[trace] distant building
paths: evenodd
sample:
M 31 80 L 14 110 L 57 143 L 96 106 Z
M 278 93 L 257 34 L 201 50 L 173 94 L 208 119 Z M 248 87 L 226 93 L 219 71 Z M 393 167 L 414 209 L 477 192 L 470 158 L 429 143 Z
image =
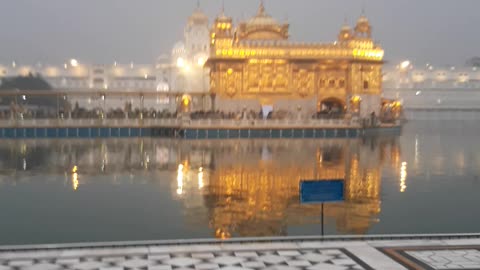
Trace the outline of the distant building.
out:
M 83 63 L 74 59 L 69 60 L 60 66 L 38 64 L 34 65 L 24 65 L 14 62 L 7 64 L 0 64 L 0 78 L 31 74 L 39 74 L 49 82 L 54 88 L 70 90 L 91 89 L 97 90 L 148 91 L 207 92 L 208 79 L 204 85 L 204 73 L 203 65 L 209 56 L 209 23 L 208 18 L 198 6 L 188 19 L 184 34 L 184 39 L 176 43 L 173 47 L 170 55 L 162 55 L 156 61 L 149 64 L 129 63 L 123 64 L 115 62 L 110 65 L 100 65 Z
M 429 64 L 420 67 L 415 65 L 414 63 L 410 63 L 407 65 L 403 65 L 391 66 L 384 69 L 383 80 L 385 89 L 455 89 L 476 88 L 480 88 L 480 67 L 473 65 L 469 65 L 461 67 L 450 66 L 446 67 L 436 67 Z

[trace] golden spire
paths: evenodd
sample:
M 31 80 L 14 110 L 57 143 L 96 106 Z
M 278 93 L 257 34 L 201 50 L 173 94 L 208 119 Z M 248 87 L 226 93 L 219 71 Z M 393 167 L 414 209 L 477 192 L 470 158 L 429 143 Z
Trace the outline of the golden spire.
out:
M 260 4 L 258 12 L 257 11 L 257 16 L 265 16 L 265 11 L 264 0 L 260 0 Z

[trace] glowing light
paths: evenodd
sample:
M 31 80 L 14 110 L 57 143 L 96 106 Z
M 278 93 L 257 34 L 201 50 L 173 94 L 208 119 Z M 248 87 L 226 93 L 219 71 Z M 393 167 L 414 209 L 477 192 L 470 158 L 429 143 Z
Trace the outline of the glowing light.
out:
M 407 187 L 406 183 L 407 173 L 407 162 L 402 162 L 402 164 L 400 170 L 400 192 L 405 192 Z
M 400 65 L 400 68 L 403 70 L 408 69 L 406 68 L 410 67 L 411 63 L 409 60 L 407 60 L 403 61 Z
M 77 170 L 78 172 L 78 167 L 75 165 L 72 169 L 72 187 L 75 192 L 78 189 L 79 185 L 78 175 Z
M 184 175 L 183 171 L 184 167 L 183 164 L 179 164 L 178 166 L 177 175 L 177 188 L 176 192 L 178 195 L 182 195 L 183 193 L 183 181 Z
M 182 98 L 182 102 L 184 106 L 188 106 L 190 102 L 190 101 L 189 97 L 185 96 Z
M 70 65 L 73 67 L 78 67 L 79 64 L 78 60 L 74 59 L 70 59 Z
M 75 191 L 78 189 L 79 184 L 78 177 L 78 173 L 74 173 L 72 176 L 72 186 Z
M 202 57 L 200 57 L 197 61 L 197 65 L 199 66 L 203 66 L 205 63 L 205 59 Z
M 177 67 L 180 68 L 184 68 L 186 64 L 185 65 L 185 60 L 181 57 L 179 57 L 176 62 Z
M 233 74 L 233 69 L 231 68 L 230 67 L 227 71 L 228 76 L 229 75 Z
M 16 66 L 16 62 L 14 60 L 12 63 L 12 67 L 15 68 Z
M 352 102 L 357 103 L 361 101 L 361 97 L 359 96 L 353 96 L 352 98 Z
M 26 95 L 22 95 L 22 99 L 25 100 L 26 100 Z
M 201 189 L 204 187 L 203 172 L 203 168 L 201 167 L 199 168 L 198 177 L 198 188 Z
M 417 91 L 416 94 L 416 96 L 419 96 L 421 93 L 421 91 Z
M 144 74 L 144 78 L 147 79 L 148 79 L 148 74 Z

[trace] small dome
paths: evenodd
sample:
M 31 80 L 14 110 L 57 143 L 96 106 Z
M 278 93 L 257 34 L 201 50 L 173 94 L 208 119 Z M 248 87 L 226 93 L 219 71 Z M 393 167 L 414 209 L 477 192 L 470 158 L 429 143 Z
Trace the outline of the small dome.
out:
M 370 38 L 372 29 L 369 22 L 368 18 L 364 15 L 362 15 L 358 20 L 356 25 L 355 28 L 355 33 L 358 35 L 356 36 L 361 36 Z
M 183 42 L 179 41 L 180 42 L 175 43 L 175 45 L 174 45 L 172 50 L 172 54 L 182 54 L 186 53 L 185 44 Z
M 341 29 L 339 34 L 338 37 L 338 41 L 347 41 L 351 39 L 352 35 L 352 30 L 348 25 L 344 25 Z
M 368 24 L 369 22 L 368 18 L 364 15 L 363 15 L 358 19 L 357 24 L 361 24 L 366 23 Z
M 352 30 L 350 26 L 346 24 L 344 24 L 341 29 L 341 32 L 348 32 L 346 31 L 350 32 Z
M 207 15 L 197 7 L 197 8 L 188 19 L 189 24 L 208 24 L 208 20 L 209 20 Z
M 265 8 L 262 1 L 260 5 L 259 9 L 255 17 L 251 18 L 247 23 L 247 27 L 264 26 L 273 26 L 278 25 L 277 21 L 272 17 L 265 12 Z

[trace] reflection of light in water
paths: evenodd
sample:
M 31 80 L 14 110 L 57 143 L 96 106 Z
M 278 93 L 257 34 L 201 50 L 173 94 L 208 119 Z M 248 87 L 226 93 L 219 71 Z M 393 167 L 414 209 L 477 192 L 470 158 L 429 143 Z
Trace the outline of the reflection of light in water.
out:
M 148 169 L 148 164 L 149 166 L 150 158 L 148 154 L 146 157 L 146 159 L 144 164 L 144 168 L 147 169 Z
M 72 186 L 74 190 L 77 190 L 79 185 L 78 176 L 77 170 L 78 172 L 78 167 L 76 166 L 74 166 L 72 170 Z
M 203 172 L 203 168 L 201 167 L 199 168 L 198 177 L 198 188 L 201 189 L 204 187 Z
M 177 175 L 177 191 L 176 191 L 178 195 L 181 195 L 183 192 L 183 176 L 184 178 L 183 168 L 184 168 L 183 164 L 179 164 L 178 166 Z
M 418 135 L 416 135 L 415 138 L 415 146 L 414 163 L 415 169 L 418 168 L 419 160 L 419 142 Z
M 407 170 L 407 162 L 402 162 L 401 168 L 400 171 L 400 192 L 405 192 L 406 188 L 407 188 L 406 184 Z
M 216 238 L 218 238 L 223 240 L 227 239 L 231 237 L 231 234 L 229 232 L 219 228 L 219 229 L 216 230 L 215 234 Z
M 25 171 L 27 168 L 27 163 L 25 158 L 23 158 L 23 170 Z
M 465 158 L 464 154 L 465 154 L 463 150 L 461 152 L 457 153 L 456 158 L 455 158 L 458 174 L 462 175 L 464 174 L 465 164 Z

